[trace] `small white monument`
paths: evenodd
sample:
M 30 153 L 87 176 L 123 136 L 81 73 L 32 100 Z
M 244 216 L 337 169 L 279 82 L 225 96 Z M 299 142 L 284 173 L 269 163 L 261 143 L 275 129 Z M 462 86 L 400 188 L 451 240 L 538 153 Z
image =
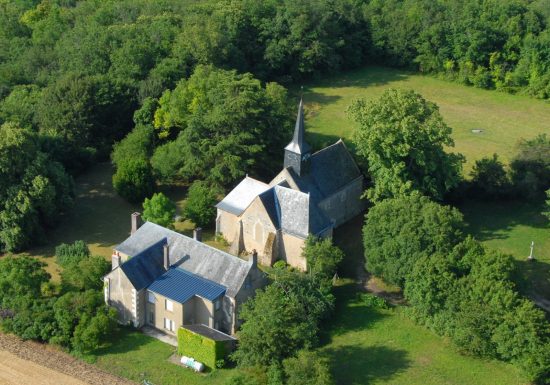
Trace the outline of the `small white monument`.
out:
M 530 254 L 527 258 L 528 261 L 534 260 L 535 259 L 534 254 L 534 241 L 531 242 L 530 250 Z

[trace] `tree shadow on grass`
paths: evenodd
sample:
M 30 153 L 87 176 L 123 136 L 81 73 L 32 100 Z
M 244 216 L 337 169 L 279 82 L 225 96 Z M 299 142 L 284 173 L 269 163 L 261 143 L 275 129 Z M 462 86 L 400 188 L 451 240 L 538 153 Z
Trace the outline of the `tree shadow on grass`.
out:
M 110 342 L 96 350 L 91 354 L 94 356 L 99 357 L 112 354 L 121 354 L 136 351 L 142 347 L 158 340 L 146 335 L 139 331 L 129 327 L 120 327 L 109 339 Z
M 410 367 L 412 361 L 408 358 L 408 354 L 405 350 L 389 348 L 384 346 L 374 346 L 366 347 L 358 345 L 353 345 L 349 346 L 341 346 L 325 350 L 321 353 L 330 360 L 332 372 L 337 384 L 346 385 L 367 385 L 375 381 L 388 380 Z
M 542 202 L 504 201 L 492 201 L 494 202 L 468 200 L 463 202 L 458 206 L 463 213 L 466 221 L 469 225 L 469 232 L 481 241 L 496 239 L 505 239 L 509 237 L 508 233 L 516 226 L 521 225 L 529 226 L 535 228 L 544 228 L 548 227 L 548 221 L 541 215 L 542 209 Z

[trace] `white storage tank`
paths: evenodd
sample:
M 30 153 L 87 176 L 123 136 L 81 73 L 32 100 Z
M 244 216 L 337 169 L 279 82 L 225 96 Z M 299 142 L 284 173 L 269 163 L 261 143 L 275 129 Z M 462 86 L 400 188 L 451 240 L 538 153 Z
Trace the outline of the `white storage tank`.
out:
M 194 360 L 193 358 L 185 356 L 181 356 L 181 363 L 186 366 L 196 371 L 197 372 L 202 372 L 204 369 L 204 364 Z

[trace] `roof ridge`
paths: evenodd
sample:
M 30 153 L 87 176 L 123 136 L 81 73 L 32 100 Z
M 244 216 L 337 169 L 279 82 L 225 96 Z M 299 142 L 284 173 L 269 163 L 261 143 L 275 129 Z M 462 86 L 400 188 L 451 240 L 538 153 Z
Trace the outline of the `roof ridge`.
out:
M 325 147 L 317 151 L 311 155 L 312 157 L 324 151 L 341 143 L 341 145 L 342 143 L 347 150 L 347 147 L 342 139 L 343 138 L 339 138 L 336 142 Z
M 149 223 L 156 226 L 166 230 L 178 236 L 186 238 L 192 241 L 197 243 L 197 244 L 210 249 L 225 256 L 235 260 L 239 262 L 240 263 L 247 264 L 248 262 L 237 257 L 222 250 L 218 249 L 203 242 L 199 241 L 196 240 L 190 237 L 170 229 L 164 227 L 159 225 L 152 222 L 147 221 L 144 223 Z M 166 239 L 166 237 L 163 238 Z

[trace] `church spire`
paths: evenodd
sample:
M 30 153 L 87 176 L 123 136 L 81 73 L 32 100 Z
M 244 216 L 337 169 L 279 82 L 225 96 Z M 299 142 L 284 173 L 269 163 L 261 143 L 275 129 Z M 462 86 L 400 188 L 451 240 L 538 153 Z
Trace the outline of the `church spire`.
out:
M 293 138 L 291 142 L 285 147 L 284 168 L 292 168 L 296 174 L 300 176 L 307 171 L 308 167 L 311 148 L 304 138 L 305 134 L 304 119 L 303 101 L 301 97 L 300 101 Z
M 304 119 L 303 101 L 301 97 L 296 121 L 293 139 L 284 149 L 298 154 L 303 155 L 310 152 L 311 148 L 304 138 L 305 134 Z

